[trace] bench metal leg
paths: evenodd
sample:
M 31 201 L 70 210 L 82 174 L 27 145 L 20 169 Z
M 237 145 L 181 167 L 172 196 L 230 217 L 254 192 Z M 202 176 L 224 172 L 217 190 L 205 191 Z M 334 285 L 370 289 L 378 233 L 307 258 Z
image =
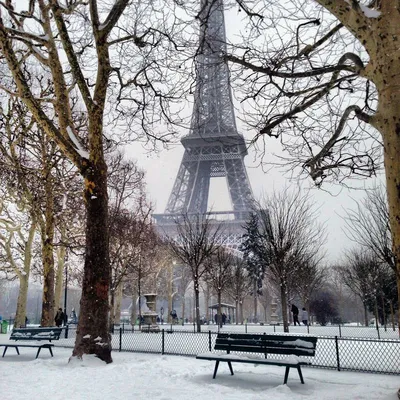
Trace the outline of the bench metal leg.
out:
M 304 384 L 304 382 L 302 374 L 300 365 L 298 366 L 297 367 L 298 373 L 302 384 Z
M 20 355 L 19 350 L 17 346 L 15 346 L 16 351 L 18 355 Z
M 230 368 L 231 375 L 234 375 L 232 366 L 231 362 L 228 362 L 229 370 Z
M 52 357 L 53 357 L 52 347 L 48 347 L 49 350 Z
M 5 346 L 5 349 L 4 349 L 2 357 L 4 357 L 8 348 L 8 346 Z
M 220 361 L 216 361 L 214 372 L 213 377 L 213 379 L 215 379 L 219 364 Z
M 38 349 L 36 356 L 36 360 L 37 359 L 42 348 L 41 345 Z
M 290 368 L 291 367 L 287 366 L 285 371 L 284 384 L 287 384 L 288 377 Z

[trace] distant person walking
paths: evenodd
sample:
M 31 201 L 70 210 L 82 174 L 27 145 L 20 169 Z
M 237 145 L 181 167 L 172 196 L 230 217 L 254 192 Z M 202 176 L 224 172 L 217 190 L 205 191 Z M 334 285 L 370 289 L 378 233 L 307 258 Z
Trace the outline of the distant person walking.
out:
M 64 320 L 64 314 L 61 308 L 59 308 L 56 314 L 55 319 L 56 326 L 59 327 L 61 326 Z
M 301 317 L 303 324 L 307 326 L 308 324 L 308 311 L 307 313 L 306 308 L 303 307 L 302 309 L 302 313 Z
M 298 317 L 299 313 L 299 309 L 293 303 L 291 306 L 291 311 L 293 315 L 293 318 L 294 326 L 296 326 L 296 322 L 300 327 L 300 325 Z

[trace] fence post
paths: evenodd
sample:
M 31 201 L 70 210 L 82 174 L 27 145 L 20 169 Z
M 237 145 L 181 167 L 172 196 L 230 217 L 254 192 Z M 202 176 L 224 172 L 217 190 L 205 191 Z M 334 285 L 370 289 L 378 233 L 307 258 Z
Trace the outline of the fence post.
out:
M 378 339 L 380 339 L 380 334 L 379 325 L 377 325 L 377 329 Z
M 276 325 L 274 323 L 273 327 L 274 329 L 274 333 L 276 333 Z
M 119 350 L 121 353 L 122 347 L 122 329 L 120 326 L 119 333 Z
M 124 332 L 124 324 L 123 322 L 122 326 L 123 334 Z
M 194 333 L 196 333 L 196 325 L 194 321 L 193 323 Z
M 342 336 L 341 331 L 341 327 L 339 323 L 339 335 L 340 339 Z
M 65 339 L 69 338 L 68 337 L 68 331 L 69 327 L 67 324 L 65 327 Z
M 335 336 L 335 344 L 336 352 L 337 364 L 337 368 L 339 372 L 340 370 L 340 364 L 339 353 L 338 338 L 339 337 Z
M 310 333 L 309 328 L 309 324 L 307 320 L 307 333 L 309 334 Z
M 211 352 L 212 351 L 211 346 L 212 346 L 211 337 L 211 332 L 209 329 L 209 336 L 208 334 L 209 338 L 209 351 Z
M 162 330 L 162 355 L 166 354 L 165 353 L 165 333 L 163 328 Z
M 245 324 L 245 333 L 247 333 L 247 321 Z

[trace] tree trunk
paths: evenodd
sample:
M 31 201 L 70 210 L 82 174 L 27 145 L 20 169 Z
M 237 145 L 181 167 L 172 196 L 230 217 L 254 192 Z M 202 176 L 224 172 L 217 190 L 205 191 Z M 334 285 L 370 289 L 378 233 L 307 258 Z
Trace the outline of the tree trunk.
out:
M 54 238 L 54 225 L 55 227 L 54 211 L 53 181 L 50 172 L 47 168 L 43 173 L 46 178 L 45 183 L 46 200 L 45 211 L 45 219 L 41 224 L 41 237 L 42 251 L 43 273 L 43 289 L 42 306 L 41 327 L 54 326 L 54 312 L 55 300 L 54 285 L 55 281 L 54 258 L 54 248 L 53 244 Z
M 132 296 L 131 301 L 132 301 L 131 306 L 131 323 L 133 327 L 136 323 L 137 315 L 137 309 L 136 304 L 138 296 L 137 292 L 137 288 L 136 284 L 133 284 L 132 292 Z
M 257 281 L 255 278 L 254 282 L 253 291 L 254 299 L 253 297 L 254 305 L 254 315 L 253 322 L 256 323 L 257 321 L 257 287 Z
M 211 298 L 210 290 L 210 286 L 207 282 L 206 287 L 205 299 L 206 311 L 206 315 L 207 321 L 209 321 L 210 311 L 209 307 L 210 305 L 210 296 Z
M 30 227 L 28 236 L 24 252 L 24 267 L 23 274 L 19 274 L 20 285 L 17 303 L 16 314 L 14 324 L 17 328 L 18 326 L 25 325 L 26 317 L 26 308 L 30 274 L 32 255 L 32 247 L 37 225 L 34 220 L 34 217 L 32 217 L 32 222 Z
M 396 328 L 395 327 L 395 321 L 393 308 L 393 304 L 391 300 L 390 301 L 390 307 L 391 321 L 393 330 L 394 332 Z
M 92 164 L 85 179 L 84 197 L 87 214 L 86 229 L 86 250 L 81 302 L 80 303 L 80 316 L 76 334 L 76 340 L 73 355 L 81 358 L 83 354 L 94 354 L 107 363 L 112 363 L 111 350 L 111 336 L 108 329 L 109 311 L 109 295 L 111 275 L 109 257 L 108 218 L 107 169 L 101 149 L 96 149 L 102 154 L 96 154 L 95 158 L 97 162 Z
M 60 246 L 56 252 L 57 256 L 57 265 L 56 274 L 55 279 L 56 277 L 55 292 L 55 305 L 54 310 L 57 310 L 62 304 L 62 299 L 61 301 L 63 290 L 63 285 L 64 281 L 63 281 L 65 269 L 65 264 L 66 249 L 64 246 Z M 65 310 L 68 306 L 64 304 Z M 66 287 L 68 282 L 65 282 Z
M 19 278 L 20 284 L 18 295 L 16 314 L 14 324 L 15 327 L 18 328 L 21 326 L 25 326 L 26 316 L 26 310 L 28 290 L 29 280 L 29 275 L 23 274 Z
M 185 322 L 185 296 L 181 296 L 182 306 L 182 326 Z
M 218 306 L 217 319 L 219 327 L 222 328 L 223 324 L 222 317 L 221 297 L 221 292 L 222 291 L 218 290 L 217 295 Z
M 195 310 L 195 317 L 197 329 L 196 330 L 197 332 L 201 332 L 200 319 L 199 299 L 199 286 L 197 281 L 196 280 L 194 284 L 195 292 L 195 306 L 194 304 Z
M 287 311 L 288 308 L 287 303 L 287 299 L 286 286 L 283 284 L 281 284 L 280 293 L 281 291 L 281 298 L 282 316 L 284 328 L 284 332 L 289 332 L 288 316 Z
M 168 317 L 167 319 L 168 323 L 172 324 L 173 322 L 171 314 L 172 310 L 173 296 L 173 266 L 172 263 L 168 270 L 168 282 L 167 286 L 168 288 Z
M 120 282 L 117 288 L 116 293 L 115 301 L 114 314 L 114 323 L 119 325 L 121 320 L 121 309 L 123 293 L 123 284 L 124 283 Z
M 365 326 L 369 326 L 368 313 L 368 308 L 366 303 L 365 301 L 363 302 L 364 306 L 364 316 Z
M 397 281 L 398 298 L 400 301 L 400 156 L 400 117 L 399 113 L 400 105 L 400 87 L 398 83 L 400 79 L 400 48 L 395 40 L 385 40 L 381 39 L 382 45 L 376 47 L 376 54 L 370 54 L 374 59 L 374 74 L 372 77 L 377 88 L 379 100 L 377 116 L 373 121 L 373 125 L 381 132 L 384 146 L 384 159 L 386 178 L 386 185 L 388 200 L 389 212 Z M 384 18 L 380 23 L 381 38 L 388 37 L 400 37 L 400 18 L 397 10 L 392 10 L 390 18 Z M 394 7 L 394 3 L 388 2 L 381 7 Z M 400 311 L 397 316 L 400 327 Z
M 109 328 L 110 332 L 113 332 L 113 326 L 115 322 L 115 316 L 114 312 L 115 306 L 115 292 L 113 289 L 111 292 L 110 290 L 109 303 L 110 312 L 109 317 Z
M 236 320 L 235 322 L 237 326 L 239 322 L 239 302 L 236 298 L 235 303 L 235 308 L 236 306 L 235 312 L 236 316 Z

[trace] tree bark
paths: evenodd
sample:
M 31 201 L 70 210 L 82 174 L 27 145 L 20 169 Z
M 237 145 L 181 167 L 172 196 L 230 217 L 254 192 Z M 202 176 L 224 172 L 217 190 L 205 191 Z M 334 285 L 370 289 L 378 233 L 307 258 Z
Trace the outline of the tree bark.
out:
M 182 306 L 182 326 L 185 322 L 185 296 L 181 296 Z
M 108 330 L 109 312 L 109 292 L 111 275 L 109 257 L 108 222 L 107 168 L 102 151 L 102 147 L 98 146 L 95 158 L 97 161 L 92 163 L 85 178 L 84 198 L 87 213 L 86 230 L 86 251 L 79 322 L 77 329 L 75 346 L 73 352 L 73 356 L 82 357 L 83 354 L 94 354 L 107 363 L 112 363 L 111 350 L 111 336 Z
M 57 256 L 56 280 L 55 289 L 55 305 L 54 310 L 57 310 L 63 303 L 61 299 L 63 291 L 63 280 L 65 268 L 65 262 L 66 250 L 65 246 L 60 246 L 56 252 Z M 64 307 L 66 310 L 66 305 Z M 67 282 L 64 283 L 67 285 Z
M 54 230 L 55 226 L 54 211 L 53 181 L 48 163 L 44 160 L 45 166 L 43 176 L 45 184 L 45 193 L 46 197 L 44 219 L 41 223 L 41 236 L 42 252 L 43 274 L 43 289 L 42 306 L 41 327 L 54 326 L 54 314 L 55 298 L 54 287 L 55 281 L 54 258 L 54 247 L 53 243 L 54 239 Z M 42 156 L 46 158 L 46 153 Z
M 196 324 L 197 328 L 196 329 L 197 332 L 201 332 L 200 319 L 199 299 L 199 294 L 198 283 L 196 284 L 195 282 L 195 316 Z
M 138 295 L 137 292 L 137 285 L 135 284 L 133 284 L 131 302 L 132 300 L 131 313 L 131 323 L 133 327 L 136 323 L 137 315 L 137 310 L 136 303 Z
M 368 325 L 369 327 L 368 312 L 368 308 L 366 302 L 363 302 L 364 308 L 364 318 L 366 328 Z
M 21 326 L 25 326 L 26 308 L 27 302 L 27 298 L 29 282 L 29 275 L 30 274 L 26 275 L 25 274 L 20 276 L 20 284 L 17 303 L 16 316 L 14 322 L 14 326 L 18 328 Z
M 254 311 L 254 315 L 253 322 L 256 323 L 257 321 L 257 311 L 258 313 L 257 306 L 257 281 L 255 278 L 254 282 L 253 291 Z
M 33 220 L 29 229 L 29 232 L 24 252 L 24 269 L 22 274 L 18 274 L 20 284 L 17 303 L 16 314 L 14 324 L 17 328 L 18 327 L 25 324 L 26 312 L 27 298 L 28 292 L 30 271 L 31 267 L 32 255 L 32 247 L 36 229 L 37 225 L 33 218 Z
M 116 324 L 120 324 L 121 318 L 121 309 L 123 293 L 123 284 L 124 283 L 120 282 L 117 288 L 115 296 L 114 318 L 114 323 Z
M 287 294 L 286 287 L 282 282 L 281 285 L 281 289 L 280 287 L 281 297 L 282 316 L 284 328 L 284 332 L 289 332 L 289 327 L 287 309 L 288 309 L 287 302 Z

